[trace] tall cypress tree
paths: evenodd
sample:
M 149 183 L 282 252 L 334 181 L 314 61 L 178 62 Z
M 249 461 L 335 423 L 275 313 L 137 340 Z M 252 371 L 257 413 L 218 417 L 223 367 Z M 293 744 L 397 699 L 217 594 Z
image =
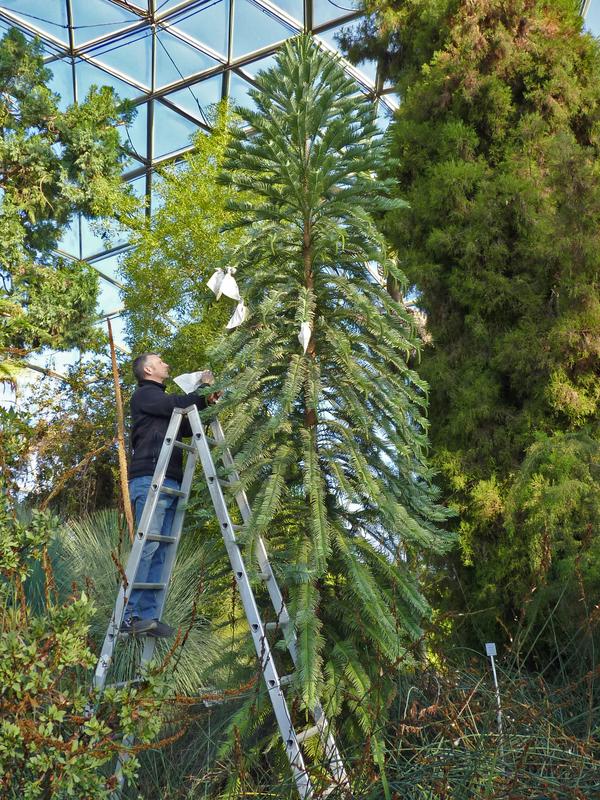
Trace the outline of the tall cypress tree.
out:
M 600 463 L 600 301 L 600 183 L 598 174 L 600 75 L 599 42 L 583 32 L 577 0 L 410 0 L 402 5 L 376 0 L 361 39 L 346 43 L 355 56 L 380 54 L 403 99 L 392 132 L 398 164 L 391 171 L 411 207 L 389 213 L 384 226 L 401 253 L 409 281 L 418 287 L 434 343 L 424 351 L 423 373 L 431 385 L 432 444 L 444 478 L 447 499 L 461 511 L 461 558 L 446 585 L 448 607 L 478 612 L 468 616 L 470 642 L 515 637 L 525 621 L 554 650 L 556 641 L 578 660 L 576 643 L 590 642 L 588 612 L 600 590 L 597 560 L 600 550 L 596 501 Z
M 403 283 L 403 276 L 389 255 L 372 215 L 401 205 L 388 198 L 394 182 L 377 179 L 388 152 L 378 134 L 371 101 L 361 95 L 335 59 L 320 50 L 309 37 L 300 37 L 281 48 L 275 67 L 260 74 L 251 96 L 256 110 L 238 109 L 242 122 L 233 133 L 225 160 L 224 179 L 237 193 L 232 208 L 240 240 L 229 256 L 250 314 L 245 323 L 218 343 L 219 359 L 228 366 L 222 384 L 230 389 L 219 406 L 243 485 L 252 497 L 253 515 L 242 538 L 249 553 L 258 534 L 266 538 L 288 598 L 299 638 L 299 689 L 308 707 L 323 692 L 333 714 L 347 701 L 357 724 L 369 730 L 381 708 L 371 690 L 375 681 L 392 683 L 399 664 L 410 662 L 410 644 L 421 635 L 420 623 L 428 608 L 417 581 L 417 566 L 422 552 L 445 552 L 451 539 L 439 526 L 447 516 L 437 502 L 426 460 L 426 386 L 406 362 L 420 347 L 411 315 L 388 295 L 366 265 Z M 311 327 L 305 352 L 297 337 L 303 322 Z

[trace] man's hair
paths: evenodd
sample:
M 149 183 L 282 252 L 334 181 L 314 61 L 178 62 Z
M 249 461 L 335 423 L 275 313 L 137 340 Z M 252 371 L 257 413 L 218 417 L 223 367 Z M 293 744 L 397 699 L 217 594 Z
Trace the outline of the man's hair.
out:
M 134 359 L 132 366 L 133 373 L 138 383 L 145 379 L 145 375 L 144 368 L 148 357 L 152 355 L 156 355 L 155 353 L 147 352 L 142 354 L 141 354 Z

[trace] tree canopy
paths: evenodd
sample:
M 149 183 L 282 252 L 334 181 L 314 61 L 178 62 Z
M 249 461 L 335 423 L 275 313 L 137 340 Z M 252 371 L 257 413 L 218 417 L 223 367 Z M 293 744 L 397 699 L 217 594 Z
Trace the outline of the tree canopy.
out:
M 4 353 L 15 357 L 49 345 L 58 350 L 88 346 L 94 339 L 93 327 L 97 290 L 97 275 L 86 263 L 65 259 L 55 252 L 66 226 L 79 214 L 91 219 L 113 215 L 115 207 L 127 207 L 120 178 L 120 162 L 123 154 L 117 128 L 131 117 L 131 110 L 118 101 L 112 89 L 92 87 L 85 101 L 60 110 L 58 96 L 46 86 L 52 73 L 44 65 L 40 43 L 29 43 L 19 31 L 11 29 L 0 42 L 0 232 L 3 244 L 0 260 L 1 293 L 0 298 L 0 347 Z
M 579 506 L 573 516 L 565 515 L 559 528 L 515 524 L 515 497 L 526 509 L 551 503 L 549 496 L 539 493 L 538 481 L 549 481 L 557 495 L 569 495 L 573 481 L 583 480 L 591 493 L 596 481 L 591 472 L 584 478 L 569 455 L 578 440 L 586 452 L 595 452 L 600 415 L 599 348 L 600 186 L 598 172 L 600 73 L 600 45 L 584 32 L 576 1 L 517 0 L 464 3 L 453 0 L 412 0 L 400 6 L 374 1 L 365 39 L 347 43 L 354 55 L 384 53 L 388 72 L 397 83 L 403 100 L 391 130 L 397 165 L 391 171 L 410 207 L 386 214 L 385 230 L 398 248 L 409 281 L 417 287 L 433 342 L 424 352 L 422 372 L 431 385 L 431 434 L 436 462 L 443 471 L 446 497 L 461 512 L 460 535 L 463 568 L 459 568 L 461 592 L 454 577 L 448 583 L 447 607 L 477 611 L 470 634 L 476 642 L 501 627 L 510 638 L 523 609 L 523 597 L 548 582 L 578 581 L 574 562 L 565 574 L 563 547 L 585 560 L 595 538 L 586 538 L 585 529 L 594 529 L 594 514 L 583 489 L 570 498 Z M 546 537 L 547 558 L 539 559 L 539 536 Z M 538 476 L 530 474 L 531 463 L 537 463 Z

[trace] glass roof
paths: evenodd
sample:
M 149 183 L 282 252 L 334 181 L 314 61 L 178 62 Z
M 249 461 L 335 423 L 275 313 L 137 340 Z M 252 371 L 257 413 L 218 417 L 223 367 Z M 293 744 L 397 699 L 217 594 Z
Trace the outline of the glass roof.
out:
M 191 148 L 191 136 L 201 127 L 206 128 L 206 107 L 229 95 L 242 105 L 247 102 L 248 82 L 262 66 L 271 66 L 273 54 L 285 39 L 303 30 L 314 32 L 324 49 L 336 49 L 336 34 L 344 27 L 354 27 L 360 19 L 359 0 L 147 0 L 0 0 L 0 33 L 15 25 L 29 37 L 38 36 L 43 43 L 47 64 L 53 73 L 51 87 L 61 95 L 62 106 L 84 98 L 92 85 L 112 85 L 120 96 L 134 101 L 138 113 L 130 126 L 119 130 L 130 156 L 124 166 L 124 180 L 132 182 L 137 195 L 146 195 L 152 210 L 152 182 L 147 178 L 157 163 L 173 160 Z M 89 260 L 100 273 L 99 320 L 109 315 L 124 347 L 119 291 L 118 260 L 127 242 L 111 240 L 109 250 L 103 238 L 83 219 L 75 219 L 59 244 L 62 254 Z M 377 79 L 377 65 L 370 61 L 355 67 L 344 61 L 347 70 L 378 105 L 378 122 L 384 129 L 399 101 L 390 86 L 382 87 Z M 582 5 L 588 29 L 600 34 L 600 0 L 584 0 Z M 64 364 L 64 353 L 58 360 Z

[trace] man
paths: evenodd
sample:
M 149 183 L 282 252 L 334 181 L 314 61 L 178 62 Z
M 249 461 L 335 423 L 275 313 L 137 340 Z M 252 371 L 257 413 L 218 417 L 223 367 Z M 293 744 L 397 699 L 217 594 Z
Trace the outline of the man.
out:
M 133 361 L 133 371 L 138 385 L 131 398 L 131 460 L 129 470 L 129 489 L 137 526 L 140 521 L 158 458 L 173 410 L 194 405 L 201 409 L 206 407 L 206 401 L 215 402 L 219 395 L 213 394 L 205 398 L 195 393 L 176 395 L 166 394 L 164 383 L 169 374 L 169 367 L 156 353 L 144 353 Z M 155 637 L 168 637 L 174 634 L 174 629 L 158 619 L 158 599 L 156 590 L 136 590 L 131 593 L 120 632 L 136 635 L 143 634 Z M 141 583 L 155 583 L 160 581 L 168 543 L 146 541 L 134 581 Z M 149 533 L 170 534 L 178 498 L 161 493 Z M 164 487 L 180 489 L 183 471 L 183 450 L 175 448 L 166 471 Z M 214 381 L 212 373 L 207 370 L 202 373 L 200 388 L 211 385 Z M 178 438 L 191 435 L 189 421 L 183 419 Z

